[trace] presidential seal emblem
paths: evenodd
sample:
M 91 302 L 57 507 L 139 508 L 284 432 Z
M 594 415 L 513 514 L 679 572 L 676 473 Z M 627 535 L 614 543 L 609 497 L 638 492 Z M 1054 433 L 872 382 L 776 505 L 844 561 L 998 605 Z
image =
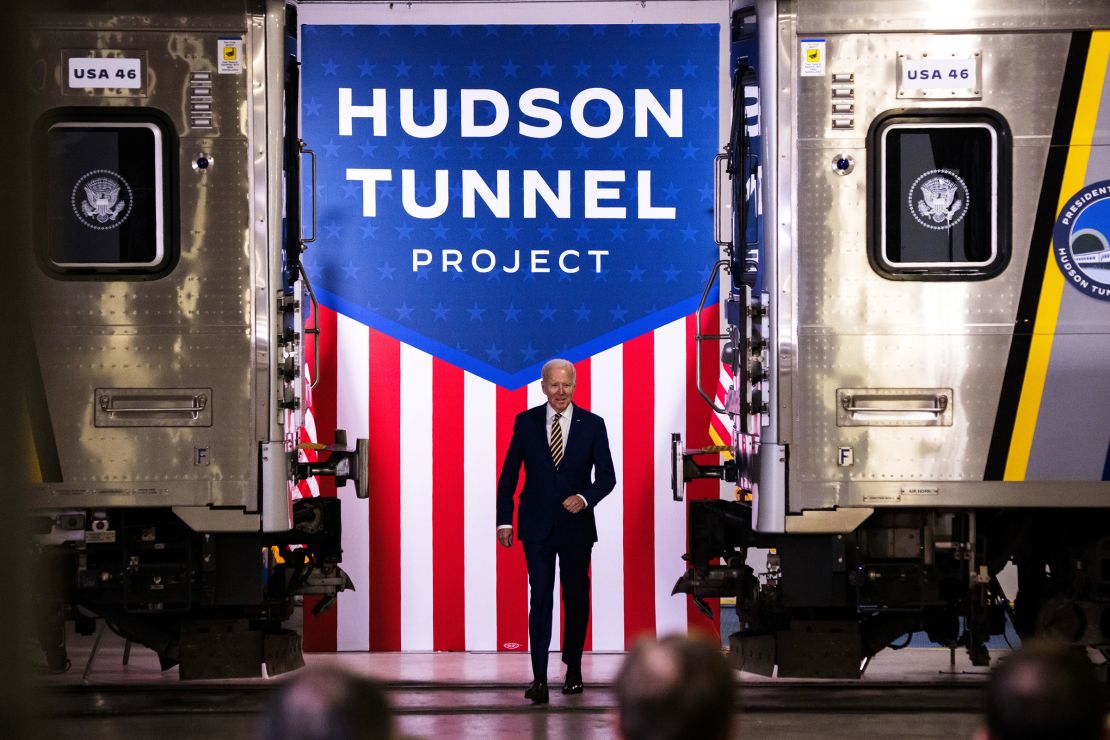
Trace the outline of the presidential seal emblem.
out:
M 1092 297 L 1110 301 L 1110 179 L 1088 185 L 1068 199 L 1057 220 L 1053 232 L 1053 252 L 1058 265 L 1067 282 L 1075 288 Z
M 131 211 L 133 200 L 131 187 L 119 174 L 109 170 L 97 169 L 87 173 L 76 182 L 72 190 L 71 203 L 74 213 L 79 221 L 87 227 L 98 230 L 109 230 L 119 227 L 127 218 Z
M 909 190 L 908 203 L 910 211 L 916 221 L 925 228 L 937 230 L 946 230 L 959 223 L 966 215 L 969 205 L 969 193 L 966 183 L 954 171 L 946 169 L 933 169 L 925 172 L 918 176 Z

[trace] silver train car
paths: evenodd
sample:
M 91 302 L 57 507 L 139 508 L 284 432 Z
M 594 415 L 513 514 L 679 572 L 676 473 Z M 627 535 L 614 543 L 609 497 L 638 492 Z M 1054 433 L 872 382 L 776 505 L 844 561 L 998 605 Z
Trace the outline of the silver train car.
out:
M 347 450 L 344 434 L 336 433 L 336 444 L 304 456 L 299 432 L 305 388 L 305 342 L 312 298 L 299 258 L 308 237 L 301 236 L 300 171 L 294 10 L 277 1 L 209 2 L 174 11 L 151 2 L 81 3 L 32 17 L 27 98 L 32 182 L 32 238 L 22 254 L 32 326 L 31 379 L 24 391 L 34 456 L 30 506 L 44 577 L 38 594 L 40 640 L 51 668 L 66 667 L 64 620 L 74 619 L 79 631 L 92 632 L 98 618 L 115 632 L 157 650 L 164 667 L 179 664 L 181 678 L 244 676 L 278 673 L 301 665 L 300 635 L 282 627 L 300 594 L 320 594 L 323 608 L 350 582 L 340 568 L 339 498 L 296 498 L 296 483 L 313 475 L 335 475 L 365 498 L 366 439 Z
M 968 0 L 960 2 L 757 0 L 733 3 L 732 56 L 736 121 L 720 165 L 721 187 L 734 193 L 718 214 L 725 253 L 706 289 L 722 274 L 724 362 L 734 380 L 719 397 L 701 389 L 732 431 L 723 463 L 671 440 L 676 498 L 685 482 L 704 476 L 737 482 L 735 501 L 690 502 L 689 569 L 675 588 L 696 598 L 735 596 L 741 629 L 729 639 L 738 664 L 748 671 L 787 676 L 859 676 L 870 656 L 919 630 L 941 645 L 966 647 L 974 664 L 988 663 L 987 641 L 1011 619 L 1019 636 L 1050 635 L 1110 654 L 1110 331 L 1110 242 L 1110 6 L 1100 0 L 1057 3 Z M 997 576 L 1009 562 L 1016 566 L 1017 593 L 1005 593 Z M 752 548 L 768 549 L 766 572 L 746 562 Z

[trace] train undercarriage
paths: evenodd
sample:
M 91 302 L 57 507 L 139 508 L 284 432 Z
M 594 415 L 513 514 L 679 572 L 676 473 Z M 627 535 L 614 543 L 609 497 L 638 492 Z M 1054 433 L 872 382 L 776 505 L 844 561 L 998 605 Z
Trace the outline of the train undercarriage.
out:
M 38 614 L 37 637 L 49 671 L 63 671 L 71 667 L 66 646 L 66 622 L 73 621 L 77 634 L 92 635 L 98 630 L 97 620 L 121 637 L 156 651 L 163 669 L 179 666 L 181 679 L 198 679 L 260 676 L 263 664 L 271 676 L 303 666 L 300 633 L 282 626 L 293 614 L 296 595 L 320 595 L 316 613 L 329 608 L 339 591 L 352 587 L 350 580 L 340 567 L 340 499 L 313 498 L 294 501 L 294 529 L 280 534 L 194 532 L 169 509 L 146 508 L 68 511 L 35 519 L 44 539 L 35 549 L 42 575 L 34 599 Z
M 49 671 L 65 671 L 71 667 L 66 644 L 67 622 L 72 621 L 78 634 L 91 635 L 105 628 L 157 652 L 162 670 L 178 666 L 181 679 L 254 677 L 279 674 L 304 666 L 301 632 L 286 625 L 303 596 L 316 597 L 311 612 L 318 615 L 335 604 L 338 593 L 355 587 L 340 565 L 342 558 L 342 500 L 335 497 L 306 497 L 291 501 L 291 529 L 278 532 L 198 532 L 170 508 L 141 507 L 44 511 L 30 517 L 36 540 L 33 555 L 39 575 L 32 598 L 38 619 L 36 637 Z M 300 481 L 315 475 L 334 476 L 340 487 L 350 480 L 359 499 L 366 496 L 367 439 L 358 439 L 354 450 L 347 450 L 344 430 L 336 430 L 337 445 L 314 447 L 328 452 L 319 461 L 295 463 L 291 475 Z
M 1104 511 L 886 509 L 874 512 L 855 532 L 836 534 L 761 534 L 752 529 L 751 507 L 738 501 L 691 501 L 689 569 L 674 588 L 704 603 L 705 598 L 734 596 L 741 629 L 730 636 L 731 652 L 737 668 L 770 676 L 777 665 L 779 676 L 856 678 L 862 675 L 867 661 L 882 649 L 904 647 L 917 631 L 939 646 L 965 649 L 973 665 L 989 666 L 988 640 L 1007 633 L 1007 621 L 1020 638 L 1051 637 L 1110 653 L 1110 516 Z M 997 576 L 1011 561 L 1017 570 L 1017 594 L 1007 594 Z M 758 574 L 747 556 L 753 547 L 767 551 L 766 569 Z

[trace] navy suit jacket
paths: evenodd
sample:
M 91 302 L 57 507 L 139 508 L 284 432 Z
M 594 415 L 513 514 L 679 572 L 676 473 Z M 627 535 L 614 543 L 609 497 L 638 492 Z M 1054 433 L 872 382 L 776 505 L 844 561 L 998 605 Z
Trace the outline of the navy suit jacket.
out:
M 513 433 L 498 482 L 497 497 L 497 526 L 513 524 L 514 498 L 521 464 L 527 476 L 519 499 L 518 537 L 521 541 L 538 542 L 552 537 L 565 542 L 597 542 L 594 508 L 616 485 L 615 472 L 603 418 L 574 405 L 562 461 L 557 469 L 550 453 L 545 404 L 520 413 L 516 418 Z M 584 510 L 572 515 L 562 507 L 563 501 L 574 494 L 581 494 L 589 504 Z M 591 468 L 596 473 L 591 481 Z

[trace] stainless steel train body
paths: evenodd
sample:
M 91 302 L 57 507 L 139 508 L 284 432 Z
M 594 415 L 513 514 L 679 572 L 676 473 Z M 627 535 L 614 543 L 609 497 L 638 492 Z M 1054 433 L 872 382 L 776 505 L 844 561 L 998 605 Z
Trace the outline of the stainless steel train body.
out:
M 295 112 L 296 68 L 284 2 L 208 2 L 181 10 L 154 10 L 156 4 L 89 4 L 34 19 L 29 67 L 33 202 L 32 242 L 23 254 L 32 302 L 34 369 L 27 393 L 37 468 L 32 505 L 58 590 L 42 595 L 48 615 L 42 642 L 54 667 L 65 664 L 60 616 L 74 617 L 86 629 L 97 615 L 120 634 L 155 647 L 167 665 L 180 661 L 183 677 L 257 674 L 264 659 L 274 673 L 299 663 L 299 637 L 279 627 L 289 615 L 294 593 L 332 594 L 340 588 L 338 500 L 291 500 L 295 481 L 317 471 L 358 478 L 358 455 L 335 451 L 330 462 L 313 466 L 296 459 L 304 386 L 299 175 Z M 306 543 L 279 563 L 270 547 Z
M 675 588 L 697 596 L 735 595 L 742 625 L 732 647 L 747 669 L 791 675 L 859 675 L 862 661 L 903 635 L 921 629 L 943 645 L 965 644 L 977 664 L 987 660 L 985 641 L 1001 631 L 1012 594 L 1004 594 L 996 575 L 1011 560 L 1018 569 L 1015 623 L 1020 634 L 1049 633 L 1106 651 L 1110 643 L 1110 304 L 1096 264 L 1107 248 L 1110 168 L 1110 88 L 1107 84 L 1110 9 L 1103 1 L 1053 4 L 980 0 L 952 3 L 859 0 L 839 3 L 759 0 L 733 5 L 733 60 L 740 118 L 724 160 L 736 194 L 724 262 L 727 324 L 724 362 L 735 371 L 735 391 L 717 403 L 733 424 L 732 459 L 718 466 L 675 443 L 676 482 L 709 475 L 741 480 L 739 500 L 692 504 L 690 570 Z M 768 575 L 759 581 L 743 561 L 748 547 L 773 548 Z

